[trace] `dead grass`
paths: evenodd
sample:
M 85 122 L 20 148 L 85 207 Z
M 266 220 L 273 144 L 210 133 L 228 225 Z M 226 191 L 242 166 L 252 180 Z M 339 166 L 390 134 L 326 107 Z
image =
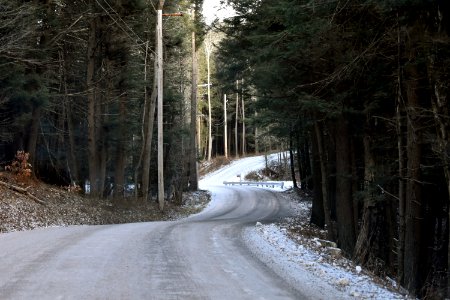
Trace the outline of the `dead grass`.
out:
M 215 171 L 226 165 L 230 164 L 233 160 L 229 158 L 225 158 L 224 156 L 214 157 L 211 161 L 204 161 L 200 164 L 199 173 L 200 177 L 204 176 L 207 174 Z
M 50 185 L 34 180 L 29 186 L 30 193 L 45 203 L 44 205 L 37 203 L 25 195 L 0 185 L 0 232 L 6 232 L 33 229 L 38 227 L 80 225 L 114 224 L 136 222 L 170 220 L 174 220 L 191 214 L 200 212 L 210 200 L 210 195 L 205 191 L 183 194 L 183 203 L 188 202 L 184 205 L 179 206 L 167 201 L 163 212 L 159 211 L 156 201 L 144 203 L 130 198 L 119 201 L 113 201 L 109 199 L 93 199 L 77 193 L 71 192 L 64 188 Z M 1 180 L 14 183 L 13 178 L 3 174 Z

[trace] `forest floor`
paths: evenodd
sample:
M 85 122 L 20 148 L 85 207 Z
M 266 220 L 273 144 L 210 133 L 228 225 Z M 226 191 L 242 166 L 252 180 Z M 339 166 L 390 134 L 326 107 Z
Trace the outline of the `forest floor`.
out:
M 131 197 L 119 200 L 105 199 L 94 199 L 75 191 L 70 191 L 68 187 L 60 187 L 44 183 L 38 180 L 30 179 L 20 180 L 6 171 L 0 173 L 0 181 L 7 185 L 0 184 L 0 233 L 32 229 L 42 227 L 78 225 L 88 225 L 115 224 L 137 222 L 176 220 L 199 212 L 210 202 L 210 195 L 207 191 L 189 192 L 183 193 L 183 206 L 176 205 L 172 202 L 166 202 L 164 211 L 160 212 L 157 201 L 144 203 Z M 204 175 L 228 164 L 231 161 L 222 157 L 208 162 L 202 163 L 199 171 L 200 175 Z M 16 191 L 15 187 L 19 188 L 22 192 Z
M 145 203 L 130 197 L 123 200 L 99 199 L 93 199 L 79 193 L 67 190 L 68 188 L 49 185 L 37 180 L 28 180 L 24 182 L 19 182 L 8 173 L 0 173 L 0 181 L 8 184 L 8 186 L 0 184 L 0 233 L 32 229 L 42 227 L 82 225 L 116 224 L 123 223 L 174 220 L 199 212 L 205 207 L 210 200 L 209 192 L 203 191 L 183 193 L 183 205 L 179 206 L 167 201 L 163 213 L 159 210 L 156 201 Z M 15 191 L 13 187 L 26 188 L 26 192 Z

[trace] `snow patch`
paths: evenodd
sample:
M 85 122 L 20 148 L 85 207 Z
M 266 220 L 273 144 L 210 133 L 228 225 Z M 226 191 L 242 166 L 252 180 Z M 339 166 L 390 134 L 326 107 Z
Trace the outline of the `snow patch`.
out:
M 331 294 L 334 299 L 347 299 L 351 297 L 359 299 L 377 299 L 381 300 L 390 299 L 409 299 L 406 297 L 374 282 L 372 278 L 362 273 L 362 268 L 358 266 L 352 268 L 348 267 L 342 267 L 340 263 L 333 262 L 329 263 L 329 257 L 325 257 L 326 253 L 314 251 L 294 241 L 288 236 L 285 228 L 281 228 L 276 224 L 272 224 L 264 225 L 258 222 L 257 226 L 245 228 L 243 235 L 245 240 L 252 252 L 264 262 L 269 265 L 282 277 L 289 281 L 294 286 L 298 286 L 301 291 L 308 290 L 304 285 L 315 286 L 314 291 L 312 295 L 316 296 L 317 291 L 320 290 L 322 294 L 318 295 L 320 299 L 330 299 Z M 318 247 L 323 247 L 317 238 Z M 346 265 L 350 266 L 352 264 L 349 260 Z

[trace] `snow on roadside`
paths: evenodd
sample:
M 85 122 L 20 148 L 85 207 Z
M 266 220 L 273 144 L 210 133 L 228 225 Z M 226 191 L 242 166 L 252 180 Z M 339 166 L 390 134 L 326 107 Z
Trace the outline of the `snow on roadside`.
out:
M 252 157 L 249 157 L 233 161 L 232 163 L 204 176 L 199 182 L 200 189 L 207 189 L 208 186 L 221 185 L 223 184 L 223 181 L 238 181 L 246 175 L 252 171 L 256 170 L 263 169 L 265 165 L 265 160 L 264 156 L 256 156 Z M 277 159 L 277 154 L 268 155 L 268 160 L 271 161 Z
M 258 222 L 255 226 L 247 227 L 243 233 L 244 239 L 249 245 L 252 252 L 264 262 L 274 268 L 277 273 L 302 291 L 308 292 L 308 289 L 313 289 L 312 294 L 321 299 L 344 299 L 408 299 L 407 297 L 378 284 L 359 267 L 354 265 L 351 261 L 339 256 L 335 257 L 331 256 L 325 251 L 318 250 L 324 248 L 317 238 L 310 238 L 309 243 L 316 244 L 317 247 L 311 247 L 308 243 L 302 244 L 290 238 L 287 228 L 278 224 L 262 224 Z M 294 203 L 295 210 L 302 214 L 309 211 L 308 202 Z M 318 290 L 322 292 L 319 295 L 315 294 Z
M 294 226 L 295 218 L 303 219 L 303 225 L 307 226 L 311 207 L 311 202 L 304 201 L 300 202 L 290 199 L 294 217 L 284 219 L 282 223 L 270 224 L 257 224 L 244 229 L 243 237 L 252 253 L 293 286 L 297 287 L 307 298 L 318 299 L 409 299 L 404 296 L 378 284 L 363 270 L 359 266 L 355 266 L 351 261 L 339 256 L 339 249 L 331 247 L 323 247 L 320 240 L 316 237 L 296 236 L 295 240 L 289 236 L 289 229 Z M 222 185 L 223 181 L 238 181 L 237 174 L 243 176 L 252 171 L 256 171 L 264 167 L 265 161 L 263 156 L 240 159 L 214 172 L 208 174 L 199 182 L 201 189 L 216 185 Z M 270 190 L 282 192 L 291 187 L 293 182 L 285 182 L 284 189 L 275 188 Z M 277 159 L 277 154 L 269 155 L 269 160 Z M 336 257 L 330 256 L 329 250 L 337 252 Z M 396 283 L 391 281 L 391 285 Z

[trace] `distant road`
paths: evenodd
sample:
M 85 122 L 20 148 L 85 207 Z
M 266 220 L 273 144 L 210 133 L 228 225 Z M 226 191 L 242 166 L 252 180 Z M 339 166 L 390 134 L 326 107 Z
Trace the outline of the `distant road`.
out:
M 0 235 L 0 299 L 309 299 L 288 284 L 251 254 L 241 237 L 242 229 L 249 224 L 271 220 L 287 213 L 287 204 L 278 198 L 276 193 L 258 188 L 214 186 L 215 180 L 224 181 L 226 177 L 251 166 L 251 160 L 240 167 L 236 164 L 227 171 L 219 172 L 206 178 L 200 185 L 211 189 L 213 200 L 209 207 L 202 213 L 181 221 L 99 226 L 79 226 L 63 228 L 50 228 L 4 234 Z M 260 160 L 255 157 L 254 168 L 259 167 Z

